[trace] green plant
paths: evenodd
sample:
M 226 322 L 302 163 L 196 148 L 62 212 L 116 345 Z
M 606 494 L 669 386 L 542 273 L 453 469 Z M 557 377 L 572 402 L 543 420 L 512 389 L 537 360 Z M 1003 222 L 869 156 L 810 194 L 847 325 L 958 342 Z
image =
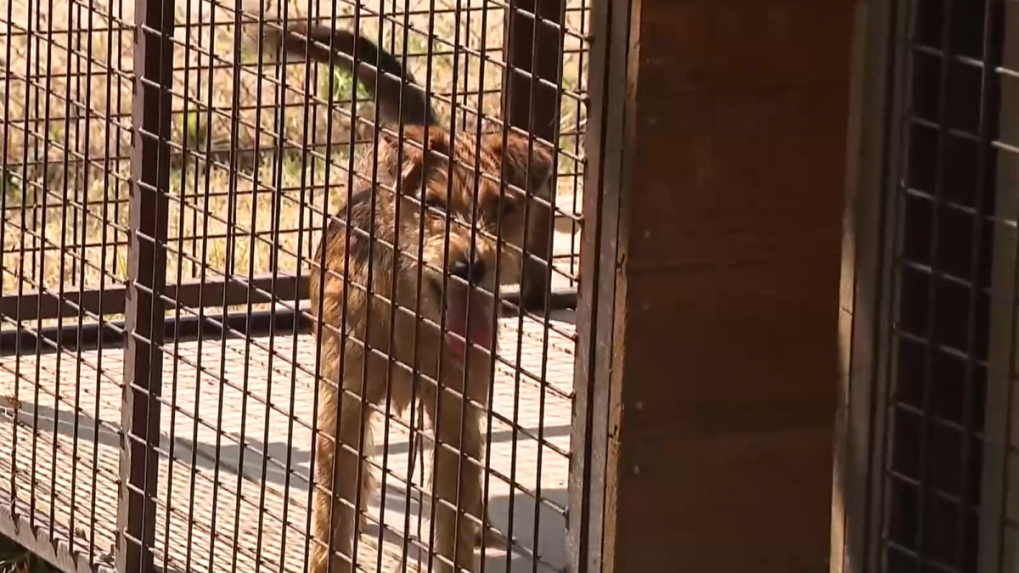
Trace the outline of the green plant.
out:
M 190 111 L 182 113 L 182 132 L 189 147 L 199 149 L 203 147 L 207 137 L 208 131 L 208 121 L 203 121 L 199 113 Z
M 51 141 L 57 142 L 61 141 L 64 134 L 64 126 L 62 122 L 52 121 L 51 120 L 49 128 L 50 136 Z
M 357 96 L 359 101 L 365 101 L 368 97 L 368 93 L 364 86 L 350 73 L 340 68 L 332 68 L 332 99 L 338 101 L 350 101 L 353 96 L 353 91 L 356 83 L 357 88 Z M 328 95 L 329 89 L 330 76 L 326 75 L 320 80 L 320 93 Z
M 9 172 L 4 171 L 0 177 L 0 190 L 5 198 L 9 207 L 21 205 L 23 201 L 23 191 L 20 185 Z
M 302 169 L 301 157 L 299 153 L 290 152 L 285 154 L 283 158 L 282 173 L 286 180 L 293 181 L 300 180 Z

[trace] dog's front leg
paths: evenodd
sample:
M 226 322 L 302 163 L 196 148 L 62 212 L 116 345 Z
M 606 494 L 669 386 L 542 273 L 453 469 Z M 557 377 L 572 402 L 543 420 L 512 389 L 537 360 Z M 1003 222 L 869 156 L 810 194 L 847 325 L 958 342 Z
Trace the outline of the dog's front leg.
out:
M 366 452 L 372 445 L 371 408 L 362 416 L 361 398 L 353 393 L 343 396 L 339 422 L 339 446 L 328 438 L 320 437 L 317 449 L 316 472 L 317 488 L 315 498 L 313 527 L 315 541 L 312 545 L 310 573 L 348 573 L 352 571 L 355 526 L 355 514 L 361 514 L 375 488 L 374 479 L 368 464 L 362 461 L 359 508 L 354 508 L 358 484 L 358 457 L 354 452 Z M 332 434 L 335 430 L 336 416 L 327 414 L 320 417 L 320 431 Z M 323 400 L 323 406 L 335 405 L 337 400 Z M 332 388 L 326 393 L 336 393 Z
M 463 400 L 448 389 L 443 392 L 442 402 L 439 408 L 437 423 L 439 442 L 436 446 L 434 480 L 436 501 L 435 526 L 435 550 L 438 555 L 453 562 L 454 556 L 457 570 L 477 571 L 474 561 L 474 541 L 480 526 L 482 473 L 479 461 L 483 459 L 483 445 L 480 427 L 480 411 L 469 403 L 464 417 Z M 453 569 L 441 559 L 435 559 L 435 572 L 440 573 L 451 573 Z

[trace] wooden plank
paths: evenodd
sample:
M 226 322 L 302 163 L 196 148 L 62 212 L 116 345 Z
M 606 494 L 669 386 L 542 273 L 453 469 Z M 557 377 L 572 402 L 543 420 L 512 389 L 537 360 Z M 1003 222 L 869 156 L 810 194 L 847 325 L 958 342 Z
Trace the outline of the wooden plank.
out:
M 612 377 L 609 398 L 603 572 L 660 571 L 808 573 L 824 569 L 830 557 L 833 432 L 838 376 L 839 295 L 853 2 L 644 0 L 629 5 L 629 29 L 626 33 L 626 124 L 622 132 L 622 191 Z
M 648 276 L 631 276 L 628 285 L 628 313 L 625 335 L 627 346 L 622 393 L 627 415 L 625 430 L 646 438 L 668 435 L 676 440 L 701 439 L 728 433 L 765 433 L 794 427 L 815 426 L 831 419 L 833 402 L 836 388 L 837 260 L 817 258 L 794 261 L 773 261 L 752 265 L 728 265 L 681 274 L 665 273 Z M 827 298 L 808 293 L 828 293 Z
M 826 86 L 762 92 L 699 92 L 672 97 L 668 115 L 641 123 L 635 153 L 643 165 L 634 184 L 641 191 L 634 194 L 634 236 L 628 254 L 632 269 L 637 270 L 753 260 L 818 256 L 831 257 L 840 251 L 844 146 L 822 143 L 843 134 L 847 104 L 845 87 Z M 655 92 L 647 105 L 658 107 L 659 95 Z M 838 194 L 819 192 L 837 188 Z
M 727 434 L 701 440 L 643 439 L 633 443 L 625 460 L 637 458 L 643 462 L 628 465 L 624 474 L 629 485 L 620 490 L 617 504 L 630 516 L 617 541 L 617 571 L 778 572 L 815 572 L 825 570 L 828 556 L 828 512 L 824 504 L 808 502 L 829 498 L 829 480 L 821 479 L 811 470 L 830 458 L 830 423 L 768 433 Z
M 768 2 L 749 0 L 689 0 L 669 3 L 643 3 L 645 14 L 641 21 L 641 51 L 646 55 L 643 64 L 665 65 L 671 73 L 660 75 L 655 83 L 640 86 L 644 94 L 649 89 L 676 92 L 696 90 L 742 89 L 766 86 L 783 87 L 824 83 L 844 85 L 850 64 L 846 41 L 851 32 L 854 1 L 812 2 L 808 0 L 776 0 Z

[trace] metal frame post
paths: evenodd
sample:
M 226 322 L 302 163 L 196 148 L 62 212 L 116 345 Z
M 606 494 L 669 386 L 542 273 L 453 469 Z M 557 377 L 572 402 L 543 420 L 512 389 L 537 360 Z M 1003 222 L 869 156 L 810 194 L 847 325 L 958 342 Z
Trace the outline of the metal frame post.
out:
M 123 573 L 154 571 L 153 548 L 155 532 L 158 467 L 157 447 L 160 424 L 160 404 L 165 306 L 162 297 L 165 290 L 169 178 L 172 64 L 173 0 L 138 0 L 136 4 L 136 29 L 134 54 L 135 80 L 132 115 L 133 122 L 131 167 L 132 183 L 129 210 L 128 283 L 125 324 L 126 336 L 122 417 L 123 439 L 120 460 L 121 483 L 118 504 L 117 570 Z
M 509 3 L 510 16 L 506 20 L 505 32 L 507 51 L 506 57 L 510 72 L 504 95 L 504 117 L 508 124 L 554 144 L 558 114 L 558 91 L 556 87 L 560 57 L 563 12 L 563 0 L 517 0 Z M 524 279 L 521 285 L 521 304 L 527 308 L 539 308 L 545 306 L 545 296 L 551 281 L 552 249 L 552 230 L 555 219 L 554 212 L 547 217 L 532 213 L 528 226 L 527 249 L 529 256 L 525 263 Z M 556 177 L 553 173 L 549 199 L 554 202 L 556 190 Z M 542 20 L 535 38 L 536 17 Z
M 588 160 L 584 188 L 583 204 L 584 228 L 576 322 L 578 335 L 574 380 L 576 395 L 572 421 L 567 550 L 572 573 L 596 573 L 602 570 L 606 477 L 609 442 L 609 404 L 613 370 L 613 341 L 620 323 L 616 321 L 617 298 L 624 293 L 618 288 L 620 207 L 625 198 L 622 183 L 622 138 L 611 136 L 622 132 L 627 109 L 626 84 L 630 3 L 595 0 L 592 4 L 592 45 L 589 82 L 590 102 L 585 144 Z

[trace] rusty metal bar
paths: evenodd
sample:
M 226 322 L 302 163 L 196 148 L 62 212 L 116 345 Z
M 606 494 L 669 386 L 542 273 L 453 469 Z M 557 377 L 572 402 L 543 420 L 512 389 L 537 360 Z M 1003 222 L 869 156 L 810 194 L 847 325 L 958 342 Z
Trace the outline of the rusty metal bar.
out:
M 549 141 L 555 139 L 558 110 L 558 89 L 547 83 L 556 84 L 561 51 L 563 0 L 516 0 L 509 3 L 510 16 L 506 20 L 507 64 L 510 70 L 504 98 L 504 116 L 508 124 L 528 132 L 534 137 Z M 527 251 L 539 259 L 528 258 L 525 263 L 524 276 L 521 286 L 521 299 L 525 309 L 543 307 L 551 278 L 552 236 L 554 217 L 532 212 L 528 226 Z M 551 197 L 554 204 L 556 178 L 552 177 Z
M 274 286 L 270 275 L 256 275 L 252 281 L 222 278 L 202 282 L 197 280 L 167 285 L 162 292 L 165 299 L 173 300 L 182 307 L 209 307 L 221 305 L 225 297 L 228 305 L 246 303 L 249 290 L 254 304 L 293 300 L 296 295 L 302 299 L 307 298 L 307 279 L 289 275 L 279 275 Z M 14 295 L 0 297 L 0 316 L 14 316 L 18 305 L 30 305 L 21 311 L 24 320 L 46 319 L 76 315 L 78 306 L 82 306 L 87 313 L 98 314 L 102 303 L 102 313 L 106 315 L 123 314 L 126 309 L 127 286 L 118 285 L 101 290 L 91 289 L 64 292 L 59 298 L 55 293 L 47 291 L 35 291 L 24 293 L 20 298 Z
M 305 333 L 310 332 L 310 325 L 299 311 L 281 307 L 268 311 L 205 314 L 201 317 L 190 315 L 178 317 L 168 316 L 163 323 L 163 340 L 180 342 L 203 338 L 221 338 L 226 333 L 226 338 L 278 335 L 296 332 Z M 46 327 L 39 329 L 6 330 L 0 333 L 0 356 L 12 354 L 16 340 L 20 335 L 23 345 L 40 344 L 40 355 L 58 353 L 58 348 L 64 352 L 74 352 L 78 350 L 111 349 L 124 343 L 125 321 L 107 321 L 102 323 L 87 323 L 80 326 Z
M 244 335 L 250 337 L 310 332 L 310 325 L 301 313 L 307 310 L 295 311 L 291 308 L 281 306 L 271 310 L 262 311 L 207 314 L 202 316 L 188 315 L 177 317 L 169 316 L 164 319 L 162 339 L 182 341 L 191 340 L 201 337 L 222 337 L 224 328 L 231 335 Z M 106 321 L 101 324 L 91 323 L 44 327 L 40 329 L 12 329 L 0 331 L 0 356 L 14 354 L 19 336 L 23 346 L 31 346 L 39 342 L 42 354 L 50 354 L 57 351 L 58 346 L 68 352 L 99 347 L 112 348 L 123 343 L 125 328 L 124 321 Z M 573 310 L 577 302 L 577 292 L 571 289 L 553 291 L 550 296 L 550 308 L 558 310 Z M 503 312 L 510 317 L 518 314 L 518 297 L 504 297 Z M 307 293 L 307 284 L 303 280 L 298 287 Z M 236 291 L 230 289 L 229 296 L 235 296 Z M 203 302 L 213 295 L 204 295 Z M 108 303 L 105 298 L 100 298 L 104 305 Z M 222 290 L 212 289 L 222 295 Z M 293 297 L 288 302 L 292 305 Z
M 249 282 L 246 277 L 209 279 L 203 283 L 197 280 L 185 282 L 178 285 L 168 284 L 161 292 L 165 302 L 167 298 L 180 306 L 193 308 L 222 306 L 224 299 L 227 305 L 246 304 L 250 293 L 253 305 L 281 301 L 308 300 L 308 280 L 306 276 L 279 274 L 274 284 L 272 275 L 257 275 Z M 86 289 L 74 291 L 65 291 L 62 295 L 49 291 L 30 291 L 20 295 L 9 295 L 0 297 L 0 316 L 15 317 L 20 306 L 22 320 L 53 319 L 60 317 L 77 316 L 79 306 L 88 314 L 105 316 L 123 314 L 127 307 L 126 299 L 128 287 L 121 285 L 101 289 Z M 577 290 L 573 288 L 553 288 L 550 294 L 549 307 L 554 310 L 575 308 L 577 300 Z M 520 292 L 511 291 L 503 293 L 502 299 L 509 305 L 520 305 Z
M 174 0 L 138 0 L 136 4 L 136 30 L 134 55 L 135 77 L 133 100 L 132 184 L 129 213 L 128 283 L 125 314 L 126 338 L 123 399 L 121 412 L 124 435 L 120 459 L 120 488 L 118 506 L 116 568 L 120 573 L 152 572 L 158 477 L 158 458 L 155 448 L 159 433 L 160 407 L 157 398 L 161 393 L 163 325 L 166 306 L 160 295 L 165 291 L 169 200 L 171 100 L 169 90 L 172 83 L 172 34 L 174 23 Z

